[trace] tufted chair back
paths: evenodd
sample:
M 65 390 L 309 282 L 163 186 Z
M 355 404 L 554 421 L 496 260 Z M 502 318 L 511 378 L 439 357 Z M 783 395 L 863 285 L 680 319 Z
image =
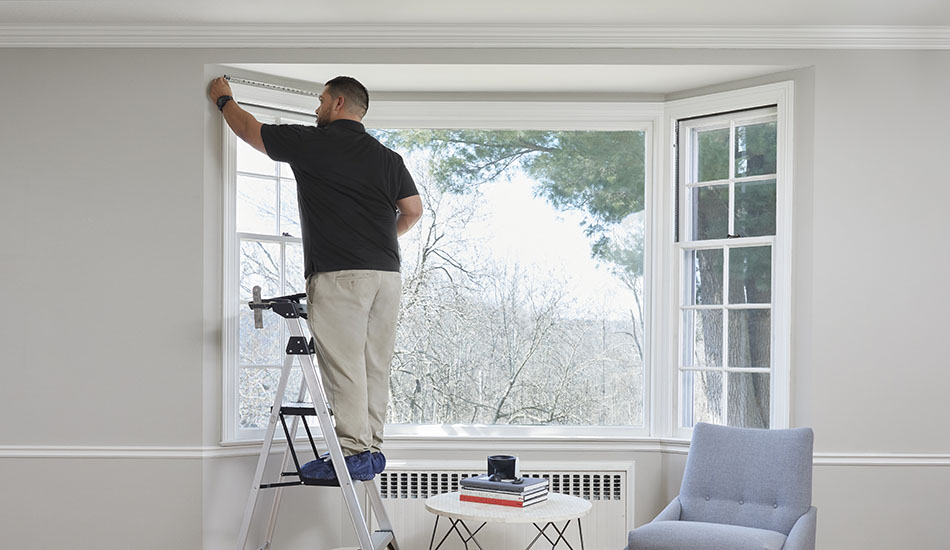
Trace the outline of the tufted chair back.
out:
M 813 433 L 810 428 L 774 430 L 735 428 L 699 423 L 694 428 L 679 498 L 681 506 L 680 520 L 727 524 L 771 530 L 787 535 L 798 518 L 808 511 L 811 505 Z

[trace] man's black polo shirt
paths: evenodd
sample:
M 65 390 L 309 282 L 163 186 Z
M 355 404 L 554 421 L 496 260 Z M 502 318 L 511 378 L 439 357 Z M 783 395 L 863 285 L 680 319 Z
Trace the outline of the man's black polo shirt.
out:
M 261 130 L 262 139 L 269 158 L 289 163 L 296 177 L 306 277 L 314 273 L 353 269 L 367 269 L 399 272 L 400 262 L 396 228 L 396 200 L 418 194 L 413 180 L 400 155 L 387 148 L 366 132 L 361 122 L 342 119 L 323 127 L 296 125 L 264 125 Z

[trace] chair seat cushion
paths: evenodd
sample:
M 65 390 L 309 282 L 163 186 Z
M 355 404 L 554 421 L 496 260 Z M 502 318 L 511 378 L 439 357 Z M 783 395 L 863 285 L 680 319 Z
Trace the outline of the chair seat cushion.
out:
M 682 550 L 691 549 L 714 550 L 781 550 L 787 537 L 775 531 L 730 525 L 712 523 L 685 521 L 656 521 L 629 532 L 627 550 Z

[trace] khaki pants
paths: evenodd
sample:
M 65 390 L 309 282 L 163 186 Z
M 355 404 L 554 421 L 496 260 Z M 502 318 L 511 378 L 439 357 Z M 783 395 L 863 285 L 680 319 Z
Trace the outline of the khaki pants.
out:
M 401 281 L 399 272 L 368 270 L 345 270 L 312 274 L 307 281 L 308 322 L 314 338 L 319 367 L 336 422 L 336 431 L 345 456 L 369 450 L 375 452 L 380 450 L 389 396 L 389 371 L 394 348 L 396 322 L 401 292 Z

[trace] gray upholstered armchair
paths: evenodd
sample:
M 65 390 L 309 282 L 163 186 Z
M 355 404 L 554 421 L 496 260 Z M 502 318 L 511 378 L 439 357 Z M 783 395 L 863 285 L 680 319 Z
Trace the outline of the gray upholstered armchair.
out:
M 817 509 L 811 505 L 813 433 L 810 428 L 771 430 L 733 428 L 698 423 L 694 429 L 680 493 L 653 521 L 629 533 L 627 550 L 815 550 Z

